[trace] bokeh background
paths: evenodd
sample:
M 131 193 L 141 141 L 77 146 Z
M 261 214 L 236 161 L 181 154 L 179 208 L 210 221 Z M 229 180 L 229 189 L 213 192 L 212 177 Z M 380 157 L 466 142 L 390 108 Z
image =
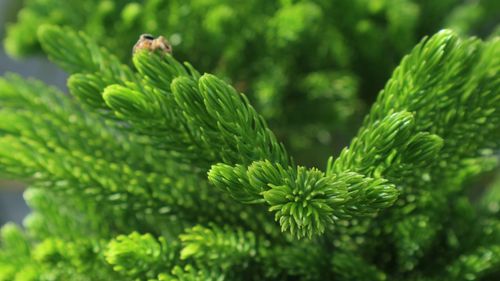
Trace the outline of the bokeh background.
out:
M 35 77 L 57 87 L 65 88 L 66 74 L 48 61 L 44 56 L 36 56 L 21 60 L 14 60 L 6 55 L 2 44 L 0 44 L 0 75 L 4 75 L 7 72 L 14 72 L 26 77 Z M 29 210 L 24 201 L 22 195 L 24 187 L 21 183 L 9 181 L 0 180 L 0 226 L 9 221 L 20 223 L 27 214 Z M 6 23 L 14 21 L 17 13 L 21 7 L 22 1 L 16 0 L 0 0 L 0 38 L 4 38 Z

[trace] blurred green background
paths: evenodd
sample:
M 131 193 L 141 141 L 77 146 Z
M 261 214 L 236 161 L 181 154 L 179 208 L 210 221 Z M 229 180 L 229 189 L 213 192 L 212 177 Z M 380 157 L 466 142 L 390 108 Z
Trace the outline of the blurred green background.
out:
M 64 88 L 67 75 L 53 64 L 52 64 L 42 55 L 32 57 L 21 60 L 15 60 L 7 56 L 4 50 L 3 44 L 0 44 L 0 76 L 8 72 L 14 72 L 26 77 L 35 77 L 57 87 Z M 0 226 L 9 221 L 20 223 L 27 214 L 29 210 L 24 201 L 22 196 L 24 185 L 18 182 L 8 181 L 0 179 Z M 0 0 L 0 38 L 4 38 L 5 32 L 6 22 L 11 22 L 15 20 L 17 12 L 21 7 L 22 1 L 14 0 Z

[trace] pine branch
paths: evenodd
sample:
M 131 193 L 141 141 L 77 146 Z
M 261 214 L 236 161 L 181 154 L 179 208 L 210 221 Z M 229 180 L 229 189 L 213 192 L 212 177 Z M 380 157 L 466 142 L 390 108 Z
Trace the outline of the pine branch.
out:
M 487 247 L 482 247 L 473 252 L 462 255 L 452 264 L 446 268 L 447 273 L 446 280 L 464 280 L 479 279 L 484 276 L 488 276 L 489 273 L 496 272 L 498 267 L 500 264 L 500 245 L 490 245 Z
M 225 271 L 234 266 L 240 271 L 246 269 L 249 265 L 250 261 L 256 258 L 259 254 L 260 249 L 258 245 L 266 241 L 260 241 L 253 232 L 246 232 L 241 229 L 233 230 L 227 227 L 220 228 L 212 224 L 209 228 L 198 225 L 189 229 L 179 237 L 182 242 L 183 246 L 181 253 L 181 259 L 188 260 L 194 260 L 197 264 L 208 267 L 220 268 Z
M 289 231 L 299 238 L 323 233 L 326 226 L 341 218 L 349 218 L 375 214 L 378 210 L 390 206 L 397 197 L 397 192 L 392 185 L 381 179 L 368 178 L 353 172 L 327 176 L 317 169 L 308 170 L 304 167 L 292 168 L 285 168 L 278 164 L 274 164 L 268 161 L 255 162 L 246 170 L 240 165 L 233 167 L 223 164 L 216 165 L 209 171 L 209 180 L 218 187 L 229 192 L 234 199 L 246 203 L 267 203 L 270 207 L 269 211 L 275 211 L 275 218 L 280 224 L 283 231 Z
M 28 188 L 24 194 L 25 201 L 32 211 L 24 220 L 23 224 L 26 230 L 28 236 L 32 239 L 39 241 L 53 237 L 57 237 L 67 241 L 71 241 L 76 239 L 87 238 L 99 239 L 103 237 L 111 237 L 112 225 L 107 223 L 106 215 L 109 210 L 103 209 L 102 205 L 94 200 L 81 200 L 87 198 L 78 196 L 71 196 L 54 190 L 54 186 L 44 186 L 41 184 L 37 187 L 33 186 Z
M 498 39 L 482 43 L 476 39 L 462 40 L 450 31 L 442 31 L 418 45 L 402 62 L 379 96 L 358 135 L 335 161 L 330 161 L 328 171 L 357 170 L 384 177 L 398 186 L 402 194 L 396 205 L 402 207 L 392 209 L 380 224 L 396 222 L 393 228 L 385 228 L 385 232 L 392 234 L 397 242 L 397 250 L 402 268 L 412 269 L 425 251 L 429 250 L 444 218 L 435 214 L 444 212 L 447 204 L 446 199 L 459 189 L 468 178 L 488 169 L 489 157 L 498 147 L 499 117 L 496 110 L 500 105 L 496 89 L 500 80 L 497 75 L 500 64 L 498 58 Z M 415 236 L 422 228 L 431 229 L 420 235 Z M 391 123 L 389 117 L 401 116 Z M 394 113 L 402 110 L 414 113 Z
M 123 205 L 134 201 L 136 217 L 151 207 L 159 212 L 161 217 L 173 214 L 191 214 L 183 210 L 195 208 L 208 219 L 214 215 L 212 206 L 223 198 L 207 196 L 210 191 L 206 184 L 196 184 L 196 178 L 178 179 L 187 172 L 182 172 L 172 164 L 167 169 L 163 168 L 162 154 L 149 147 L 140 146 L 115 128 L 110 128 L 95 116 L 87 114 L 61 93 L 45 86 L 38 82 L 27 82 L 17 77 L 11 77 L 1 81 L 2 91 L 0 98 L 6 107 L 0 111 L 2 136 L 0 141 L 3 145 L 0 149 L 2 173 L 7 174 L 11 177 L 31 179 L 50 188 L 56 188 L 74 196 L 77 194 L 83 198 L 92 198 L 104 205 L 102 209 L 115 214 L 124 214 Z M 164 174 L 172 172 L 178 180 L 173 180 Z M 129 223 L 121 225 L 130 230 L 135 229 Z M 206 186 L 201 192 L 196 192 L 196 186 Z M 197 215 L 192 214 L 191 220 L 200 220 Z M 200 210 L 200 204 L 207 207 Z M 158 186 L 171 186 L 159 189 Z M 12 154 L 12 150 L 19 153 Z
M 77 33 L 72 29 L 68 28 L 61 28 L 49 25 L 44 25 L 38 29 L 38 37 L 45 52 L 48 53 L 49 58 L 54 61 L 69 73 L 93 73 L 98 72 L 101 76 L 113 79 L 126 81 L 134 79 L 134 75 L 129 68 L 125 66 L 114 56 L 104 49 L 100 47 L 83 32 Z
M 160 273 L 168 270 L 178 258 L 176 253 L 178 248 L 175 244 L 171 245 L 165 241 L 165 239 L 161 237 L 157 240 L 149 234 L 141 235 L 135 232 L 126 236 L 122 235 L 117 237 L 109 243 L 105 253 L 106 261 L 113 266 L 113 270 L 122 273 L 130 278 L 153 278 Z

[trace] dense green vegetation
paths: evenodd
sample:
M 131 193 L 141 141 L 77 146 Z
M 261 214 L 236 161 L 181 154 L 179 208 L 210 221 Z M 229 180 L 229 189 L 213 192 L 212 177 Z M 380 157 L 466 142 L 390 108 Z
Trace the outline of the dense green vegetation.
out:
M 500 8 L 497 1 L 306 1 L 225 1 L 221 0 L 81 1 L 27 0 L 16 23 L 9 26 L 5 46 L 11 55 L 24 56 L 42 51 L 69 74 L 68 95 L 41 82 L 11 74 L 0 78 L 0 176 L 28 182 L 25 198 L 33 211 L 24 223 L 24 229 L 9 223 L 0 232 L 0 280 L 415 280 L 497 280 L 500 276 L 500 179 L 494 180 L 500 145 L 500 42 L 495 14 Z M 144 50 L 132 55 L 131 50 L 139 35 L 145 32 L 166 36 L 174 47 L 173 55 Z

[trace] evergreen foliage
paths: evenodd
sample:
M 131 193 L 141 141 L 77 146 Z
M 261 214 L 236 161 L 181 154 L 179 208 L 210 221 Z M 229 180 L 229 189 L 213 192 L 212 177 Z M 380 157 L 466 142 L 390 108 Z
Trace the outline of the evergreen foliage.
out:
M 496 168 L 500 143 L 500 38 L 493 36 L 486 40 L 461 36 L 448 29 L 423 39 L 402 59 L 383 88 L 349 145 L 318 168 L 304 167 L 272 128 L 284 124 L 284 139 L 305 129 L 284 123 L 303 101 L 306 109 L 290 119 L 306 117 L 313 110 L 333 109 L 328 118 L 311 116 L 310 124 L 328 122 L 344 124 L 347 119 L 338 118 L 343 109 L 332 105 L 340 99 L 341 107 L 358 103 L 356 80 L 368 81 L 363 90 L 379 85 L 366 79 L 374 70 L 361 73 L 350 52 L 385 75 L 391 68 L 391 58 L 383 64 L 379 40 L 392 42 L 397 54 L 404 53 L 418 34 L 432 28 L 417 20 L 418 12 L 459 9 L 446 21 L 460 23 L 465 34 L 489 19 L 488 0 L 473 7 L 482 16 L 459 21 L 466 6 L 444 0 L 438 10 L 433 1 L 372 1 L 307 1 L 271 3 L 259 1 L 243 1 L 233 5 L 222 1 L 197 1 L 188 7 L 181 1 L 148 1 L 143 4 L 120 1 L 67 1 L 49 14 L 45 11 L 61 1 L 31 0 L 20 14 L 20 22 L 12 27 L 6 42 L 12 52 L 30 52 L 38 43 L 51 60 L 69 73 L 69 95 L 36 81 L 9 74 L 0 79 L 0 176 L 23 180 L 30 185 L 24 196 L 33 211 L 24 222 L 24 229 L 9 223 L 0 230 L 0 280 L 156 280 L 161 281 L 230 280 L 497 280 L 500 276 L 500 178 L 475 199 L 471 198 L 471 182 Z M 166 27 L 181 31 L 186 45 L 172 55 L 142 50 L 127 63 L 131 48 L 117 48 L 131 43 L 143 29 L 163 30 L 162 21 L 167 21 Z M 334 18 L 344 22 L 329 25 L 328 11 L 334 11 L 337 4 L 353 15 Z M 29 43 L 13 35 L 17 29 L 36 32 L 37 39 Z M 329 55 L 339 59 L 337 65 L 317 71 Z M 93 36 L 71 28 L 37 23 L 65 24 L 91 32 Z M 388 26 L 375 26 L 376 16 L 382 14 Z M 301 68 L 291 65 L 309 58 L 311 65 Z M 210 56 L 218 46 L 227 46 L 220 56 Z M 178 57 L 193 57 L 194 64 L 179 62 Z M 122 17 L 119 26 L 102 23 Z M 206 28 L 208 39 L 194 37 Z M 296 95 L 295 105 L 282 106 Z M 319 51 L 307 57 L 312 44 Z M 200 74 L 198 67 L 217 74 Z M 167 12 L 173 16 L 162 20 L 159 15 Z M 196 42 L 207 42 L 203 48 L 195 48 Z M 64 12 L 75 9 L 74 18 Z M 299 95 L 309 90 L 312 98 Z M 361 22 L 351 31 L 353 20 Z M 375 36 L 389 30 L 383 39 Z M 439 21 L 432 13 L 428 21 Z M 250 19 L 250 15 L 260 15 L 264 18 Z M 254 93 L 249 98 L 242 90 Z
M 175 57 L 181 61 L 189 61 L 202 72 L 213 73 L 234 85 L 238 91 L 246 93 L 258 111 L 269 123 L 275 133 L 297 159 L 309 165 L 315 165 L 333 152 L 331 147 L 343 147 L 355 133 L 356 126 L 350 126 L 359 120 L 402 57 L 425 35 L 433 34 L 443 27 L 451 27 L 463 34 L 479 34 L 486 38 L 498 24 L 499 1 L 495 0 L 464 1 L 460 0 L 284 0 L 278 1 L 186 0 L 153 0 L 143 1 L 121 0 L 26 0 L 16 23 L 8 25 L 5 46 L 10 55 L 19 56 L 40 52 L 42 44 L 36 35 L 39 26 L 45 24 L 66 25 L 85 32 L 125 63 L 130 64 L 130 50 L 140 34 L 144 32 L 166 36 L 173 45 Z M 79 55 L 84 58 L 89 56 L 82 51 Z

